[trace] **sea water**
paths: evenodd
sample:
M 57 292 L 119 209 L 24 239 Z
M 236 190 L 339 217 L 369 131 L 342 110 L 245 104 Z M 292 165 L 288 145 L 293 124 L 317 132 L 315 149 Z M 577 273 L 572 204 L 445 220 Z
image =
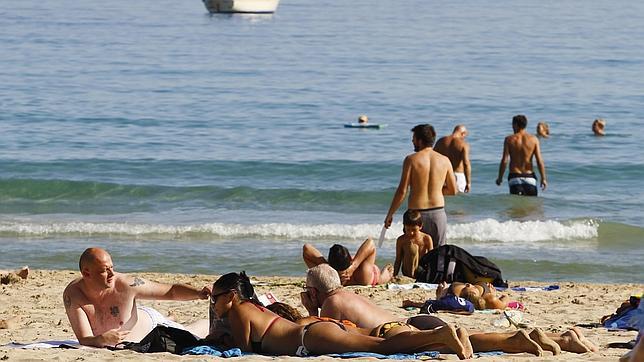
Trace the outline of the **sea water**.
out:
M 3 3 L 0 14 L 0 270 L 27 264 L 36 269 L 76 269 L 78 256 L 88 246 L 102 246 L 112 253 L 117 270 L 220 274 L 241 269 L 256 275 L 303 275 L 302 244 L 310 242 L 325 252 L 332 243 L 342 243 L 354 250 L 367 237 L 377 238 L 399 179 L 403 157 L 412 152 L 410 128 L 419 123 L 432 123 L 442 137 L 460 122 L 470 129 L 473 192 L 446 198 L 449 242 L 497 262 L 508 279 L 644 282 L 643 205 L 644 48 L 644 3 L 589 1 L 514 1 L 480 2 L 283 0 L 274 16 L 208 15 L 200 1 L 24 1 Z M 504 137 L 511 133 L 511 118 L 516 114 L 527 114 L 531 133 L 540 119 L 549 122 L 552 136 L 540 142 L 550 184 L 536 199 L 509 196 L 506 179 L 501 187 L 495 185 Z M 401 234 L 402 205 L 378 253 L 378 264 L 393 262 L 395 238 Z M 388 127 L 376 130 L 345 129 L 342 124 L 354 122 L 361 113 Z M 593 119 L 607 119 L 607 136 L 595 138 L 590 130 Z

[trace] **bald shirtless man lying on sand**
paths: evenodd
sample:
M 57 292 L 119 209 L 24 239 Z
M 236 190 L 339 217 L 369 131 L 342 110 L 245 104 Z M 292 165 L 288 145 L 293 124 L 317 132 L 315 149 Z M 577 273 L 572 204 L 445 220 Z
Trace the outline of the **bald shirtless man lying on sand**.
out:
M 80 344 L 98 347 L 113 346 L 124 341 L 138 342 L 157 325 L 165 325 L 188 330 L 197 336 L 204 337 L 208 332 L 208 320 L 202 320 L 192 325 L 185 327 L 169 320 L 152 308 L 136 305 L 136 299 L 167 300 L 185 300 L 208 299 L 211 292 L 210 286 L 199 289 L 183 284 L 161 284 L 115 272 L 111 257 L 106 251 L 100 248 L 88 248 L 80 257 L 79 265 L 82 276 L 74 280 L 64 289 L 63 296 L 65 310 L 73 330 Z

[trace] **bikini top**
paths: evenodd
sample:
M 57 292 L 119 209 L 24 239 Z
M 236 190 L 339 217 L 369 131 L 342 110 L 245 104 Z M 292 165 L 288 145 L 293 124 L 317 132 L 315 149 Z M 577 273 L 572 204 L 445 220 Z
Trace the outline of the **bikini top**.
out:
M 277 320 L 282 318 L 276 315 L 271 321 L 266 329 L 262 335 L 259 341 L 250 341 L 251 349 L 253 353 L 261 354 L 262 352 L 262 343 L 265 336 L 270 330 Z M 275 314 L 274 313 L 267 309 L 261 306 L 255 304 L 251 302 L 251 304 L 263 312 L 267 312 L 273 314 Z

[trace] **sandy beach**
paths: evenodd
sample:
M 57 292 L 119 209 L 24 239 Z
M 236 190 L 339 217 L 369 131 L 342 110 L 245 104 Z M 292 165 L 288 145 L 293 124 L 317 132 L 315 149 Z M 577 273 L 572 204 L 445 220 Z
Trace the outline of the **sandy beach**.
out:
M 61 293 L 68 282 L 80 274 L 75 271 L 32 270 L 28 279 L 0 287 L 0 319 L 18 318 L 0 331 L 0 346 L 12 342 L 29 343 L 48 340 L 65 340 L 74 338 L 62 304 Z M 549 332 L 561 332 L 578 323 L 596 323 L 603 316 L 611 313 L 632 294 L 641 292 L 644 288 L 643 284 L 597 284 L 570 282 L 558 283 L 561 289 L 553 291 L 512 292 L 507 293 L 514 299 L 522 302 L 527 309 L 522 316 L 532 325 L 540 327 Z M 202 360 L 212 358 L 201 356 L 178 356 L 167 353 L 157 354 L 140 354 L 128 351 L 115 352 L 101 349 L 45 349 L 29 350 L 0 347 L 0 359 L 13 361 L 54 360 Z M 627 350 L 606 347 L 612 342 L 625 342 L 634 338 L 637 332 L 629 331 L 608 331 L 602 328 L 583 329 L 585 335 L 601 349 L 596 353 L 576 354 L 565 352 L 558 356 L 553 356 L 547 351 L 540 361 L 614 361 Z M 402 317 L 416 313 L 399 308 L 403 299 L 425 299 L 433 295 L 433 291 L 419 289 L 396 291 L 381 286 L 372 288 L 351 288 L 357 292 L 367 296 L 379 305 Z M 257 293 L 271 292 L 282 301 L 298 307 L 304 312 L 299 303 L 299 295 L 304 279 L 289 277 L 255 277 Z M 152 306 L 163 313 L 172 313 L 178 321 L 184 323 L 207 317 L 207 300 L 186 302 L 152 301 L 142 301 L 141 304 Z M 468 316 L 441 313 L 437 315 L 448 322 L 473 330 L 494 331 L 508 331 L 513 329 L 493 326 L 491 322 L 499 315 L 478 313 Z M 216 279 L 216 275 L 195 275 L 160 273 L 136 273 L 147 279 L 162 282 L 180 282 L 198 286 L 210 284 Z M 485 361 L 536 360 L 532 354 L 505 354 L 500 356 L 483 356 L 477 360 Z M 511 282 L 510 286 L 546 286 L 546 282 Z M 254 356 L 240 358 L 244 360 L 266 360 L 274 357 Z M 442 354 L 440 359 L 457 359 L 456 355 Z M 278 357 L 279 360 L 294 359 L 294 357 Z M 412 280 L 399 280 L 405 284 Z

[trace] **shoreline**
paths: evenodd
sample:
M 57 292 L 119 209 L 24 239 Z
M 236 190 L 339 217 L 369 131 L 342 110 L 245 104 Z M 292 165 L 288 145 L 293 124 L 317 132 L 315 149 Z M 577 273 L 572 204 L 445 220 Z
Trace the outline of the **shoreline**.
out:
M 66 340 L 75 338 L 65 314 L 62 302 L 62 292 L 67 283 L 79 276 L 79 272 L 68 270 L 31 270 L 28 279 L 0 286 L 0 319 L 19 318 L 7 329 L 0 329 L 0 346 L 11 342 L 30 343 L 47 340 Z M 523 303 L 526 307 L 522 317 L 532 326 L 537 326 L 548 332 L 563 332 L 578 323 L 598 323 L 602 316 L 611 314 L 632 294 L 644 292 L 644 284 L 619 284 L 572 282 L 547 282 L 513 281 L 510 286 L 543 286 L 554 284 L 561 286 L 559 290 L 551 291 L 523 292 L 506 291 L 510 297 Z M 129 351 L 111 351 L 104 349 L 50 349 L 28 350 L 0 347 L 0 359 L 6 357 L 10 360 L 41 360 L 53 358 L 63 360 L 179 360 L 208 358 L 203 356 L 180 356 L 167 353 L 155 354 L 140 354 Z M 480 357 L 481 361 L 529 360 L 536 359 L 544 361 L 614 361 L 628 350 L 605 347 L 610 342 L 624 342 L 634 339 L 637 331 L 608 331 L 604 328 L 582 329 L 587 338 L 599 347 L 599 352 L 580 354 L 564 352 L 556 357 L 546 351 L 541 359 L 527 353 Z M 408 317 L 418 312 L 399 308 L 403 299 L 423 300 L 433 298 L 434 290 L 387 290 L 384 286 L 372 287 L 348 287 L 357 293 L 367 296 L 377 304 L 401 317 Z M 271 292 L 281 301 L 297 307 L 301 312 L 305 312 L 299 301 L 299 294 L 304 281 L 304 272 L 302 277 L 252 276 L 257 294 Z M 153 306 L 166 316 L 170 311 L 181 324 L 208 318 L 208 300 L 193 301 L 138 301 L 142 305 Z M 468 316 L 439 313 L 437 316 L 449 323 L 457 324 L 471 331 L 502 332 L 516 330 L 512 328 L 495 327 L 490 323 L 500 315 L 479 313 Z M 186 283 L 195 286 L 211 285 L 218 276 L 201 274 L 145 273 L 130 273 L 154 281 L 172 283 Z M 266 360 L 274 357 L 255 355 L 240 357 L 244 360 Z M 457 359 L 455 354 L 442 354 L 440 358 Z M 297 357 L 277 357 L 278 361 Z M 405 278 L 401 281 L 408 284 L 412 279 Z

